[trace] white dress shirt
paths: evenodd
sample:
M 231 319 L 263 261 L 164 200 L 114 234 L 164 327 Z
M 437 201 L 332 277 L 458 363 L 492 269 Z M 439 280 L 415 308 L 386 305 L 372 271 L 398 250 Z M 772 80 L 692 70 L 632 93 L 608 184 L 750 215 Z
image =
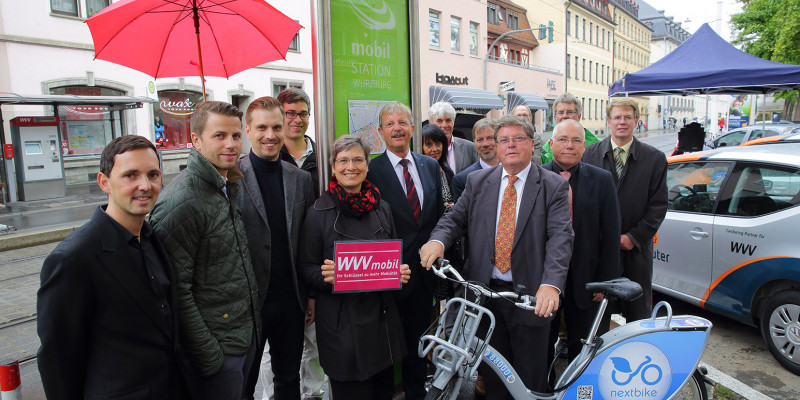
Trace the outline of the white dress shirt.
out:
M 423 206 L 423 188 L 415 162 L 410 151 L 406 155 L 405 159 L 409 160 L 408 165 L 408 169 L 415 186 L 420 205 L 421 210 Z M 389 160 L 395 171 L 404 193 L 407 193 L 407 189 L 405 184 L 405 180 L 403 171 L 403 167 L 399 162 L 403 159 L 392 152 L 387 150 L 386 153 Z

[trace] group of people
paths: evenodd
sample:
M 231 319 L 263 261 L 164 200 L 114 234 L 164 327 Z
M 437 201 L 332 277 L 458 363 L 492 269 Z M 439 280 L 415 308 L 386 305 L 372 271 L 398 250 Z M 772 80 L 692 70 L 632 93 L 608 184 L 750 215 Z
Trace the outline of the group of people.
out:
M 429 363 L 417 354 L 417 342 L 431 323 L 434 300 L 460 294 L 429 271 L 436 257 L 457 257 L 465 278 L 502 291 L 524 284 L 538 299 L 535 312 L 525 312 L 499 300 L 486 303 L 498 321 L 490 343 L 508 358 L 528 388 L 545 393 L 550 388 L 546 372 L 558 334 L 558 316 L 563 309 L 570 358 L 578 354 L 580 337 L 585 337 L 602 294 L 586 293 L 585 282 L 627 276 L 643 285 L 646 295 L 623 308 L 628 319 L 645 318 L 651 310 L 652 238 L 667 210 L 665 155 L 632 137 L 639 116 L 635 101 L 613 99 L 606 109 L 611 135 L 587 148 L 589 140 L 599 141 L 580 125 L 581 102 L 569 93 L 558 97 L 553 105 L 557 126 L 546 146 L 534 131 L 530 110 L 520 109 L 497 120 L 482 119 L 473 126 L 473 142 L 453 136 L 455 109 L 448 103 L 433 104 L 422 132 L 424 155 L 413 152 L 410 145 L 415 126 L 410 108 L 400 102 L 388 102 L 379 113 L 378 129 L 387 150 L 371 160 L 369 144 L 356 136 L 344 135 L 332 144 L 329 161 L 333 173 L 325 190 L 318 196 L 315 143 L 306 136 L 311 102 L 303 91 L 288 88 L 276 98 L 262 97 L 252 102 L 244 114 L 229 103 L 211 101 L 198 104 L 190 120 L 193 146 L 185 169 L 161 190 L 162 179 L 156 147 L 142 136 L 124 136 L 113 140 L 103 151 L 98 184 L 109 197 L 108 204 L 97 209 L 90 221 L 57 246 L 44 262 L 38 299 L 39 367 L 47 398 L 252 399 L 259 374 L 278 400 L 320 396 L 323 376 L 315 367 L 316 358 L 329 380 L 333 399 L 391 399 L 395 390 L 395 365 L 399 365 L 405 399 L 424 399 Z M 401 291 L 333 292 L 335 241 L 402 239 Z M 486 398 L 499 399 L 508 396 L 501 380 L 484 370 Z M 240 157 L 242 117 L 252 149 Z

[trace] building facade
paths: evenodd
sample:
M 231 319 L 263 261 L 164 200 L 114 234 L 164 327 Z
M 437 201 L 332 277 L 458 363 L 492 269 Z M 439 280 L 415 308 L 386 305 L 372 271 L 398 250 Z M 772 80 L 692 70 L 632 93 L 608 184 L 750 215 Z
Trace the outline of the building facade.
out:
M 127 96 L 146 97 L 150 81 L 154 81 L 157 91 L 157 102 L 138 109 L 124 111 L 121 121 L 115 121 L 114 135 L 137 134 L 156 142 L 163 152 L 165 174 L 176 173 L 184 166 L 190 145 L 188 119 L 202 96 L 199 77 L 153 79 L 139 71 L 101 60 L 93 60 L 94 47 L 86 19 L 110 4 L 111 0 L 59 0 L 28 2 L 0 0 L 0 91 L 25 95 L 58 94 Z M 288 86 L 303 88 L 313 97 L 310 3 L 287 0 L 272 0 L 272 5 L 303 25 L 285 59 L 246 70 L 229 78 L 206 77 L 207 99 L 231 102 L 244 110 L 255 97 L 274 95 Z M 86 182 L 99 171 L 99 153 L 112 138 L 112 116 L 103 106 L 80 109 L 66 105 L 55 110 L 49 106 L 6 106 L 2 109 L 7 143 L 11 143 L 8 121 L 16 116 L 45 116 L 57 114 L 60 118 L 60 136 L 67 184 Z M 313 117 L 309 134 L 313 135 Z M 249 151 L 249 143 L 243 151 Z
M 650 50 L 652 29 L 645 23 L 639 19 L 639 2 L 632 0 L 609 0 L 612 7 L 612 13 L 616 27 L 613 37 L 613 46 L 614 62 L 612 72 L 612 83 L 623 78 L 626 74 L 638 71 L 650 65 Z M 649 97 L 633 97 L 639 105 L 640 120 L 649 127 Z
M 597 135 L 606 135 L 605 107 L 608 101 L 608 87 L 612 82 L 613 60 L 612 56 L 615 25 L 609 0 L 574 0 L 567 3 L 564 15 L 565 27 L 565 90 L 579 98 L 582 103 L 582 125 Z

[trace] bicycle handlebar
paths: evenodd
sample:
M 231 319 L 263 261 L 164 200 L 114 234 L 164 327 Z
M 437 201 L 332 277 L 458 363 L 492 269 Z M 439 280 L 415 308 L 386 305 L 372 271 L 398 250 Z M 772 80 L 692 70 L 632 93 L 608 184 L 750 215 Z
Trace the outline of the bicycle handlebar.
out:
M 466 288 L 471 290 L 477 295 L 481 295 L 490 298 L 504 298 L 510 300 L 519 308 L 530 311 L 535 310 L 536 300 L 535 296 L 512 292 L 496 292 L 486 288 L 477 283 L 466 281 L 454 267 L 450 264 L 448 260 L 441 258 L 437 258 L 432 265 L 432 269 L 435 275 L 447 280 L 453 281 L 464 286 Z

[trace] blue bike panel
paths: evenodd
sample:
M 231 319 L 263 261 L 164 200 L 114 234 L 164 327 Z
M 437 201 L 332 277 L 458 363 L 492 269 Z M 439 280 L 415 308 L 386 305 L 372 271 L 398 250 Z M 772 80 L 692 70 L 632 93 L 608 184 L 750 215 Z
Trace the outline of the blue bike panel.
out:
M 707 335 L 706 330 L 662 331 L 635 336 L 620 342 L 597 355 L 584 372 L 566 391 L 562 398 L 588 400 L 600 399 L 609 400 L 638 399 L 659 400 L 668 399 L 687 381 L 693 372 L 703 351 Z M 642 324 L 653 323 L 644 320 Z

